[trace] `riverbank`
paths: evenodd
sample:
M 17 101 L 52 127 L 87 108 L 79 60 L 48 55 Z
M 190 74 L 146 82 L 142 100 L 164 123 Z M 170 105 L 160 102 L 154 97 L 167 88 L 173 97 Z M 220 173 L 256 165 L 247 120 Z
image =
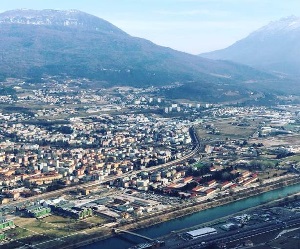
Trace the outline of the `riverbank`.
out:
M 155 217 L 149 216 L 137 219 L 131 220 L 130 223 L 119 226 L 117 227 L 124 230 L 135 230 L 144 228 L 175 219 L 193 214 L 202 211 L 234 202 L 253 196 L 259 195 L 263 193 L 293 185 L 300 183 L 300 179 L 297 175 L 288 179 L 282 179 L 278 181 L 266 184 L 253 189 L 253 188 L 248 189 L 244 191 L 233 194 L 229 197 L 225 197 L 212 201 L 204 203 L 195 203 L 191 205 L 178 207 L 178 206 L 168 210 L 163 213 L 159 214 L 155 214 Z M 85 239 L 75 243 L 70 244 L 60 248 L 69 249 L 73 249 L 89 245 L 95 243 L 113 236 L 110 228 L 100 234 L 96 233 L 91 234 L 92 236 L 88 236 Z
M 161 215 L 157 214 L 153 218 L 149 217 L 145 217 L 142 221 L 137 220 L 133 223 L 121 226 L 122 230 L 132 230 L 144 228 L 161 223 L 174 219 L 175 219 L 201 211 L 219 206 L 225 205 L 234 202 L 253 196 L 257 195 L 274 190 L 300 183 L 300 177 L 290 179 L 286 179 L 283 181 L 276 182 L 261 186 L 260 187 L 239 192 L 228 197 L 223 198 L 208 202 L 200 203 L 196 203 L 192 205 L 176 207 L 168 211 Z
M 254 207 L 247 208 L 241 211 L 215 219 L 211 221 L 200 224 L 202 225 L 197 225 L 182 229 L 178 230 L 176 230 L 176 233 L 181 233 L 189 231 L 198 229 L 203 227 L 207 227 L 214 226 L 219 223 L 226 222 L 229 218 L 249 212 L 261 208 L 269 208 L 274 206 L 287 204 L 291 201 L 295 199 L 292 198 L 296 197 L 298 198 L 300 197 L 300 193 L 295 193 L 297 194 L 288 195 L 290 196 L 274 200 L 273 201 L 254 206 Z M 164 240 L 164 238 L 166 238 L 170 236 L 170 234 L 166 235 L 165 235 L 158 238 L 160 240 Z

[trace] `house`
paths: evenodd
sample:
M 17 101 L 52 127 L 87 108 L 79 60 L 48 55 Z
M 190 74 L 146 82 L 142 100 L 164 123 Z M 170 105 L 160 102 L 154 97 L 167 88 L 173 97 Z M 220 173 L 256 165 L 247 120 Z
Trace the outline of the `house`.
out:
M 231 186 L 232 184 L 232 182 L 228 181 L 223 182 L 220 186 L 222 188 L 220 189 L 225 189 Z
M 192 189 L 193 192 L 198 192 L 202 190 L 203 188 L 203 186 L 199 185 Z
M 182 180 L 183 182 L 184 183 L 188 183 L 192 181 L 193 180 L 193 176 L 188 176 L 190 177 L 186 177 Z
M 209 187 L 213 186 L 218 182 L 216 180 L 212 180 L 208 182 L 207 183 L 208 188 Z
M 217 190 L 212 188 L 208 189 L 205 191 L 206 196 L 207 195 L 211 195 L 214 194 Z

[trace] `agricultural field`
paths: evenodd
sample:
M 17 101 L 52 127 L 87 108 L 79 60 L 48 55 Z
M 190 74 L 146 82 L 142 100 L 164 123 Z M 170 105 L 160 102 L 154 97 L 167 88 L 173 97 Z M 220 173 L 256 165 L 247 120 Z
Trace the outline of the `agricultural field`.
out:
M 292 146 L 299 145 L 300 137 L 300 135 L 298 134 L 293 134 L 289 135 L 281 135 L 269 137 L 265 137 L 252 139 L 249 140 L 249 143 L 261 143 L 266 147 L 284 146 L 285 145 Z
M 254 121 L 252 120 L 247 122 L 247 125 L 241 126 L 243 125 L 238 125 L 235 120 L 236 119 L 231 118 L 228 118 L 224 119 L 219 119 L 215 122 L 214 120 L 213 124 L 213 126 L 208 127 L 204 124 L 197 127 L 197 132 L 199 136 L 203 139 L 216 140 L 225 140 L 226 138 L 233 139 L 247 139 L 254 134 L 254 133 L 257 129 L 259 123 L 258 121 Z
M 106 223 L 106 220 L 100 217 L 96 216 L 83 220 L 76 220 L 59 216 L 54 215 L 43 218 L 45 219 L 23 218 L 18 217 L 14 220 L 16 228 L 9 230 L 5 232 L 10 241 L 11 242 L 1 245 L 1 249 L 6 249 L 16 248 L 22 245 L 30 245 L 35 247 L 33 248 L 50 248 L 58 246 L 62 244 L 66 243 L 71 240 L 73 242 L 80 241 L 88 235 L 97 232 L 101 230 L 101 226 Z

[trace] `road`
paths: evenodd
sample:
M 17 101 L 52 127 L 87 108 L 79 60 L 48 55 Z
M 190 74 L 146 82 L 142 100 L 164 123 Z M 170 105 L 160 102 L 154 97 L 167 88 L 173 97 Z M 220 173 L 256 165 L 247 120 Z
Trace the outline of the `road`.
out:
M 260 235 L 267 233 L 274 232 L 300 225 L 300 216 L 298 215 L 291 218 L 284 219 L 280 222 L 276 221 L 268 222 L 256 225 L 242 229 L 232 231 L 224 232 L 217 234 L 186 241 L 173 240 L 173 242 L 169 243 L 166 240 L 166 246 L 161 248 L 176 249 L 198 249 L 205 248 L 210 245 L 221 243 L 229 243 L 248 239 L 255 236 Z

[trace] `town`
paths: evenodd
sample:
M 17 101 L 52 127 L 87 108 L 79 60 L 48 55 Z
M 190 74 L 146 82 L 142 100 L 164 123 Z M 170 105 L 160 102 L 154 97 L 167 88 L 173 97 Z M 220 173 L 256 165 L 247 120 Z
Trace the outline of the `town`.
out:
M 253 106 L 243 106 L 236 103 L 220 104 L 167 99 L 162 93 L 169 86 L 138 89 L 127 87 L 106 88 L 82 87 L 93 83 L 85 79 L 69 79 L 60 80 L 54 77 L 47 77 L 41 87 L 18 79 L 6 79 L 6 93 L 0 96 L 0 208 L 1 212 L 0 237 L 3 248 L 15 248 L 21 244 L 35 248 L 53 248 L 68 242 L 71 237 L 73 243 L 111 234 L 111 228 L 134 229 L 230 202 L 248 195 L 252 195 L 299 182 L 300 159 L 299 155 L 300 149 L 299 138 L 300 124 L 299 105 Z

